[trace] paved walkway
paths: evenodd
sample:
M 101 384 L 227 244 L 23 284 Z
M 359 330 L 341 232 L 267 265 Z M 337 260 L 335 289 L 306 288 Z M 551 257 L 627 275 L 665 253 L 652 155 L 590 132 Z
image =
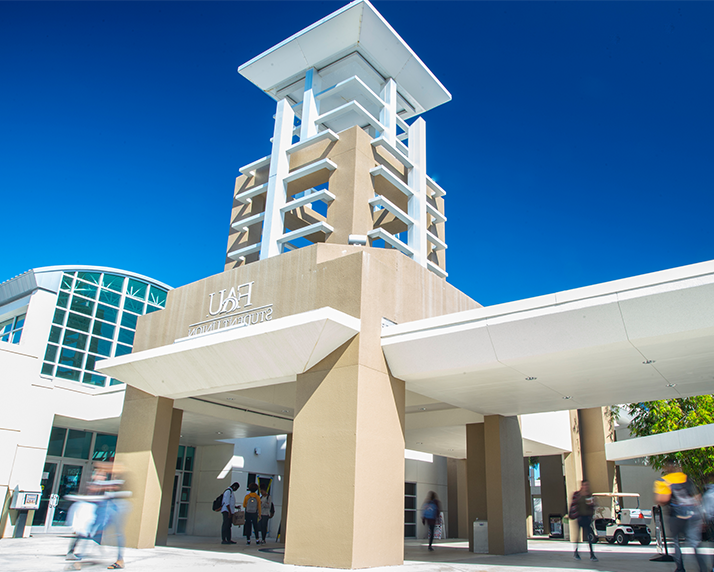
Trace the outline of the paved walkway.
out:
M 371 569 L 377 572 L 531 572 L 549 571 L 671 572 L 675 566 L 671 563 L 653 562 L 649 559 L 657 554 L 655 546 L 628 545 L 623 547 L 601 544 L 595 546 L 599 562 L 593 563 L 586 557 L 576 562 L 572 555 L 572 546 L 569 542 L 550 540 L 528 540 L 529 553 L 506 556 L 478 555 L 469 553 L 465 541 L 444 541 L 436 544 L 434 552 L 428 552 L 423 542 L 406 541 L 404 566 Z M 290 566 L 283 564 L 282 546 L 273 542 L 260 547 L 241 544 L 225 546 L 210 538 L 185 536 L 172 536 L 168 546 L 144 550 L 126 549 L 126 569 L 132 572 L 177 572 L 209 569 L 213 572 L 245 571 L 250 572 L 317 572 L 326 568 Z M 0 572 L 57 572 L 69 569 L 64 557 L 69 541 L 68 536 L 39 535 L 28 539 L 0 539 Z M 100 547 L 93 545 L 92 550 L 80 569 L 101 572 L 114 561 L 115 549 L 109 546 Z M 693 556 L 687 555 L 684 560 L 690 571 L 696 569 Z M 714 551 L 705 549 L 710 556 Z

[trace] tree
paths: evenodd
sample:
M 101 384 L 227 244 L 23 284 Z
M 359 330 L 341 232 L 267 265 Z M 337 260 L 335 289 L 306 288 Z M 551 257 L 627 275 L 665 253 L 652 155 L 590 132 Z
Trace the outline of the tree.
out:
M 710 395 L 634 403 L 623 407 L 632 418 L 628 428 L 633 436 L 645 436 L 714 423 L 714 396 Z M 714 446 L 697 449 L 682 451 L 665 455 L 659 455 L 646 458 L 646 463 L 658 470 L 662 470 L 667 461 L 673 461 L 679 464 L 687 475 L 702 489 L 709 474 L 714 473 Z

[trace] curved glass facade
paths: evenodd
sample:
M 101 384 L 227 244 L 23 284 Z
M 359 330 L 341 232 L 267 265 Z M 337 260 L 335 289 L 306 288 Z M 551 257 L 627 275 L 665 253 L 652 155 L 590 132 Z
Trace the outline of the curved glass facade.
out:
M 64 271 L 42 369 L 43 374 L 100 387 L 122 383 L 94 371 L 94 364 L 101 359 L 131 353 L 138 316 L 165 308 L 167 290 L 154 283 L 116 272 L 90 271 Z

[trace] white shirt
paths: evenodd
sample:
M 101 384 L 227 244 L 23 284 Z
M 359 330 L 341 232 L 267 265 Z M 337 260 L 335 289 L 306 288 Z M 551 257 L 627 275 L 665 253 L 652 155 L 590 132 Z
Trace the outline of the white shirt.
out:
M 228 512 L 232 515 L 235 511 L 235 500 L 233 490 L 229 487 L 224 493 L 223 495 L 221 512 Z

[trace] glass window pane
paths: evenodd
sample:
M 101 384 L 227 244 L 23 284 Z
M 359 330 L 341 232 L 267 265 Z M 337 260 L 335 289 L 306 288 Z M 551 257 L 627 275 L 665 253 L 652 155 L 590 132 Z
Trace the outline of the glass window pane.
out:
M 123 328 L 120 328 L 118 339 L 118 341 L 127 344 L 133 344 L 134 338 L 134 331 Z
M 101 274 L 94 272 L 78 272 L 77 277 L 78 278 L 87 282 L 94 284 L 100 284 L 100 280 Z
M 56 355 L 58 347 L 54 345 L 48 343 L 44 359 L 45 361 L 52 362 L 56 361 Z
M 184 466 L 184 471 L 193 471 L 193 463 L 195 455 L 195 447 L 186 447 L 186 454 Z
M 121 344 L 117 344 L 115 352 L 115 356 L 120 356 L 128 354 L 130 354 L 132 350 L 132 346 L 126 346 Z
M 408 495 L 416 495 L 416 483 L 411 483 L 407 482 L 409 483 L 405 483 L 405 494 Z
M 11 331 L 12 329 L 13 319 L 11 319 L 1 322 L 0 323 L 0 333 L 7 333 Z
M 165 307 L 166 300 L 167 294 L 164 290 L 152 285 L 150 288 L 148 301 L 152 304 L 162 307 Z
M 106 376 L 98 375 L 85 372 L 82 381 L 83 383 L 99 387 L 104 387 L 106 384 Z
M 147 304 L 146 310 L 145 314 L 149 314 L 156 311 L 161 310 L 162 308 L 155 306 L 149 305 Z
M 115 330 L 115 326 L 96 320 L 93 327 L 93 334 L 101 336 L 106 338 L 113 339 L 114 334 Z
M 42 367 L 41 374 L 46 375 L 53 376 L 54 364 L 50 363 L 44 363 Z
M 145 304 L 143 302 L 129 298 L 125 298 L 124 309 L 135 313 L 140 315 L 144 315 L 144 308 Z
M 83 352 L 76 351 L 72 349 L 62 348 L 58 362 L 59 363 L 64 366 L 68 366 L 81 369 L 84 356 Z
M 21 329 L 19 330 L 15 330 L 11 336 L 11 338 L 10 342 L 14 344 L 19 344 L 22 332 L 22 330 Z
M 97 361 L 105 358 L 101 356 L 96 356 L 91 354 L 87 354 L 87 358 L 85 364 L 85 369 L 88 370 L 94 370 L 96 362 Z
M 130 328 L 135 329 L 136 327 L 138 316 L 128 313 L 123 313 L 121 322 L 122 326 Z
M 95 302 L 91 301 L 75 296 L 73 296 L 71 304 L 70 309 L 75 312 L 79 312 L 87 315 L 91 315 L 94 309 Z
M 123 384 L 123 382 L 117 379 L 111 378 L 110 382 L 110 386 L 121 385 Z
M 88 336 L 84 334 L 82 334 L 68 330 L 66 330 L 64 336 L 63 345 L 69 347 L 76 348 L 83 351 L 86 347 Z
M 192 477 L 192 473 L 186 472 L 185 472 L 183 476 L 183 486 L 186 487 L 190 487 L 191 485 Z
M 405 523 L 416 523 L 416 511 L 405 510 Z
M 89 317 L 74 313 L 70 313 L 67 320 L 67 327 L 85 332 L 89 332 L 91 320 Z
M 147 288 L 147 284 L 143 282 L 133 279 L 129 279 L 127 290 L 127 294 L 131 296 L 142 300 L 146 300 Z
M 181 470 L 181 468 L 183 464 L 183 459 L 185 452 L 185 447 L 181 445 L 179 445 L 177 456 L 176 470 Z
M 93 300 L 96 299 L 98 288 L 95 284 L 88 284 L 84 282 L 77 280 L 75 284 L 74 292 L 81 295 Z
M 83 431 L 70 429 L 68 433 L 67 440 L 65 448 L 64 457 L 80 459 L 89 459 L 90 446 L 92 437 L 92 433 Z
M 65 273 L 62 280 L 61 289 L 64 290 L 71 290 L 72 286 L 74 273 Z
M 110 274 L 105 273 L 103 277 L 103 286 L 117 292 L 121 292 L 123 288 L 124 277 L 116 275 Z
M 99 301 L 117 307 L 119 307 L 121 299 L 121 295 L 109 290 L 101 289 L 99 296 Z
M 58 366 L 55 376 L 61 378 L 75 381 L 79 381 L 81 373 L 80 371 L 75 370 L 60 366 Z
M 62 456 L 64 441 L 66 433 L 66 429 L 57 427 L 52 427 L 48 449 L 47 454 L 54 456 Z
M 99 304 L 97 308 L 96 314 L 96 318 L 104 320 L 109 322 L 116 323 L 118 314 L 118 310 L 114 308 L 105 305 Z
M 103 356 L 110 356 L 111 352 L 112 342 L 107 340 L 101 339 L 96 337 L 92 337 L 90 343 L 89 347 L 89 351 L 93 353 L 99 354 Z
M 115 455 L 117 439 L 117 435 L 97 434 L 95 441 L 94 449 L 92 459 L 99 461 L 113 461 Z
M 51 342 L 59 344 L 62 329 L 56 326 L 53 326 L 50 333 L 49 340 Z
M 416 497 L 410 496 L 406 496 L 405 499 L 405 508 L 408 509 L 416 509 Z
M 24 323 L 26 318 L 26 314 L 18 315 L 15 319 L 15 323 L 14 328 L 17 329 L 21 329 L 24 325 Z
M 177 528 L 177 532 L 178 534 L 182 534 L 186 532 L 187 526 L 187 519 L 183 518 L 179 518 L 178 521 Z
M 184 487 L 183 489 L 182 487 L 181 497 L 180 499 L 182 503 L 188 503 L 190 499 L 190 488 L 186 487 Z M 188 508 L 188 504 L 184 505 Z M 186 515 L 179 515 L 182 516 L 188 516 Z
M 62 310 L 58 309 L 55 312 L 53 319 L 53 323 L 60 325 L 64 324 L 63 323 L 66 312 Z
M 57 306 L 61 307 L 66 308 L 68 303 L 69 298 L 69 294 L 66 292 L 60 291 L 59 295 L 58 296 Z

